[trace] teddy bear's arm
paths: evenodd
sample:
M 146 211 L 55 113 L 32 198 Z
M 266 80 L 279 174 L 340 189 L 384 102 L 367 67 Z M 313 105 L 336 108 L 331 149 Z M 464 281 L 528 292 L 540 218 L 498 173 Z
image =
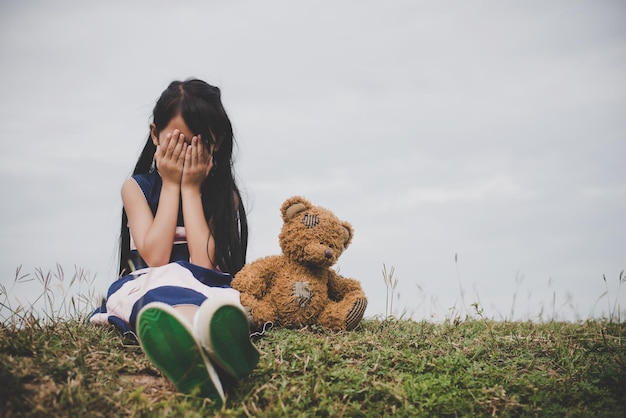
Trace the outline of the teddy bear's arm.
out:
M 259 259 L 247 264 L 237 273 L 232 282 L 232 287 L 241 292 L 251 296 L 257 299 L 262 299 L 272 285 L 279 261 L 276 256 L 271 256 Z
M 337 301 L 344 299 L 350 295 L 357 295 L 360 297 L 365 297 L 365 295 L 360 284 L 357 280 L 343 277 L 331 270 L 329 271 L 328 290 L 329 299 Z
M 232 282 L 232 287 L 240 292 L 240 297 L 242 305 L 246 308 L 256 327 L 269 321 L 273 322 L 276 320 L 275 315 L 275 309 L 271 298 L 264 298 L 270 290 L 279 267 L 281 265 L 280 256 L 270 256 L 265 258 L 259 259 L 244 266 L 236 275 Z

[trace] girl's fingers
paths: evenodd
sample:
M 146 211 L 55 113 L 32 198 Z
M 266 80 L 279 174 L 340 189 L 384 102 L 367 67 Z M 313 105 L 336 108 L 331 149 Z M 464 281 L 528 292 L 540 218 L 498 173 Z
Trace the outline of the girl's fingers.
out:
M 211 162 L 212 156 L 213 146 L 209 147 L 199 138 L 199 140 L 202 144 L 202 151 L 201 155 L 203 165 L 207 165 Z
M 170 134 L 169 134 L 165 137 L 169 139 L 167 147 L 165 154 L 166 156 L 171 158 L 173 154 L 179 138 L 178 139 L 179 134 L 177 130 L 176 130 Z
M 176 159 L 180 158 L 180 153 L 182 152 L 185 147 L 186 144 L 184 140 L 184 135 L 179 133 L 178 135 L 174 137 L 176 141 L 175 142 L 175 146 L 173 150 L 172 157 Z
M 199 134 L 195 137 L 197 141 L 198 154 L 199 156 L 203 155 L 203 154 L 205 147 L 200 134 Z
M 186 174 L 190 168 L 191 164 L 191 147 L 189 144 L 181 154 L 179 158 L 179 161 L 181 161 L 183 177 Z
M 157 149 L 159 152 L 161 157 L 165 156 L 166 153 L 169 148 L 169 147 L 171 140 L 171 133 L 168 133 L 165 138 L 164 141 L 162 141 L 158 144 Z
M 187 157 L 186 157 L 188 153 L 189 147 L 186 143 L 183 142 L 182 148 L 181 151 L 178 156 L 178 161 L 181 165 L 185 163 Z
M 199 143 L 198 139 L 195 135 L 192 139 L 192 146 L 191 161 L 193 165 L 197 165 L 198 163 L 199 149 Z
M 163 156 L 169 159 L 177 159 L 182 148 L 182 143 L 184 138 L 182 134 L 177 130 L 172 131 L 174 132 L 166 134 L 166 141 L 167 143 L 164 148 Z

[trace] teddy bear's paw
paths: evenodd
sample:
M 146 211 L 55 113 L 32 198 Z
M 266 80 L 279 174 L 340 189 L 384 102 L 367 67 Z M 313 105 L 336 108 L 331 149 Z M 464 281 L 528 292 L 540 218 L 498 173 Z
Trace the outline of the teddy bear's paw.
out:
M 313 293 L 309 287 L 308 282 L 295 282 L 292 288 L 295 299 L 296 304 L 301 308 L 306 308 L 310 303 L 313 297 Z
M 358 298 L 355 302 L 352 308 L 349 312 L 346 319 L 346 329 L 351 330 L 355 328 L 359 324 L 362 319 L 366 309 L 367 305 L 367 299 L 363 298 Z
M 257 328 L 257 324 L 252 314 L 252 309 L 246 306 L 244 306 L 244 308 L 246 315 L 249 327 L 251 328 L 249 329 L 255 329 Z

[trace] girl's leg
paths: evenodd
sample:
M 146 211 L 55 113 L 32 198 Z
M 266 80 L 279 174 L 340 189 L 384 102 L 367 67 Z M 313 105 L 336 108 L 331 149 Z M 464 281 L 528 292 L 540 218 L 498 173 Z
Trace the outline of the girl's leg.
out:
M 187 317 L 177 309 L 165 303 L 159 302 L 151 302 L 144 306 L 138 314 L 137 328 L 140 345 L 145 353 L 160 370 L 172 381 L 180 392 L 192 394 L 196 392 L 202 396 L 211 398 L 216 404 L 221 404 L 224 399 L 223 387 L 217 372 L 210 363 L 199 344 L 194 334 L 192 325 Z
M 174 305 L 173 308 L 175 309 L 189 320 L 189 324 L 193 326 L 194 322 L 195 315 L 198 310 L 199 306 L 190 304 L 187 304 L 183 305 Z
M 194 330 L 194 336 L 209 356 L 215 362 L 230 375 L 238 379 L 248 376 L 259 361 L 259 353 L 250 340 L 247 316 L 240 304 L 234 304 L 230 298 L 222 298 L 219 293 L 212 298 L 208 298 L 201 306 L 190 304 L 173 305 L 173 309 L 188 321 L 188 325 Z

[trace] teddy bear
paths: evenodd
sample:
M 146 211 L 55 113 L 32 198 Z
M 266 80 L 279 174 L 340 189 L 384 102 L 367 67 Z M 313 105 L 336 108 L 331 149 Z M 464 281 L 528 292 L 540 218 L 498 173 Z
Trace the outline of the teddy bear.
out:
M 353 235 L 353 229 L 350 223 L 340 220 L 329 210 L 313 205 L 300 195 L 286 199 L 281 208 L 283 223 L 279 238 L 282 254 L 264 257 L 247 264 L 236 274 L 232 282 L 232 287 L 239 291 L 242 304 L 248 311 L 254 329 L 268 322 L 278 326 L 294 328 L 317 324 L 334 331 L 352 330 L 361 322 L 367 305 L 367 298 L 357 280 L 341 277 L 332 267 L 351 242 Z

